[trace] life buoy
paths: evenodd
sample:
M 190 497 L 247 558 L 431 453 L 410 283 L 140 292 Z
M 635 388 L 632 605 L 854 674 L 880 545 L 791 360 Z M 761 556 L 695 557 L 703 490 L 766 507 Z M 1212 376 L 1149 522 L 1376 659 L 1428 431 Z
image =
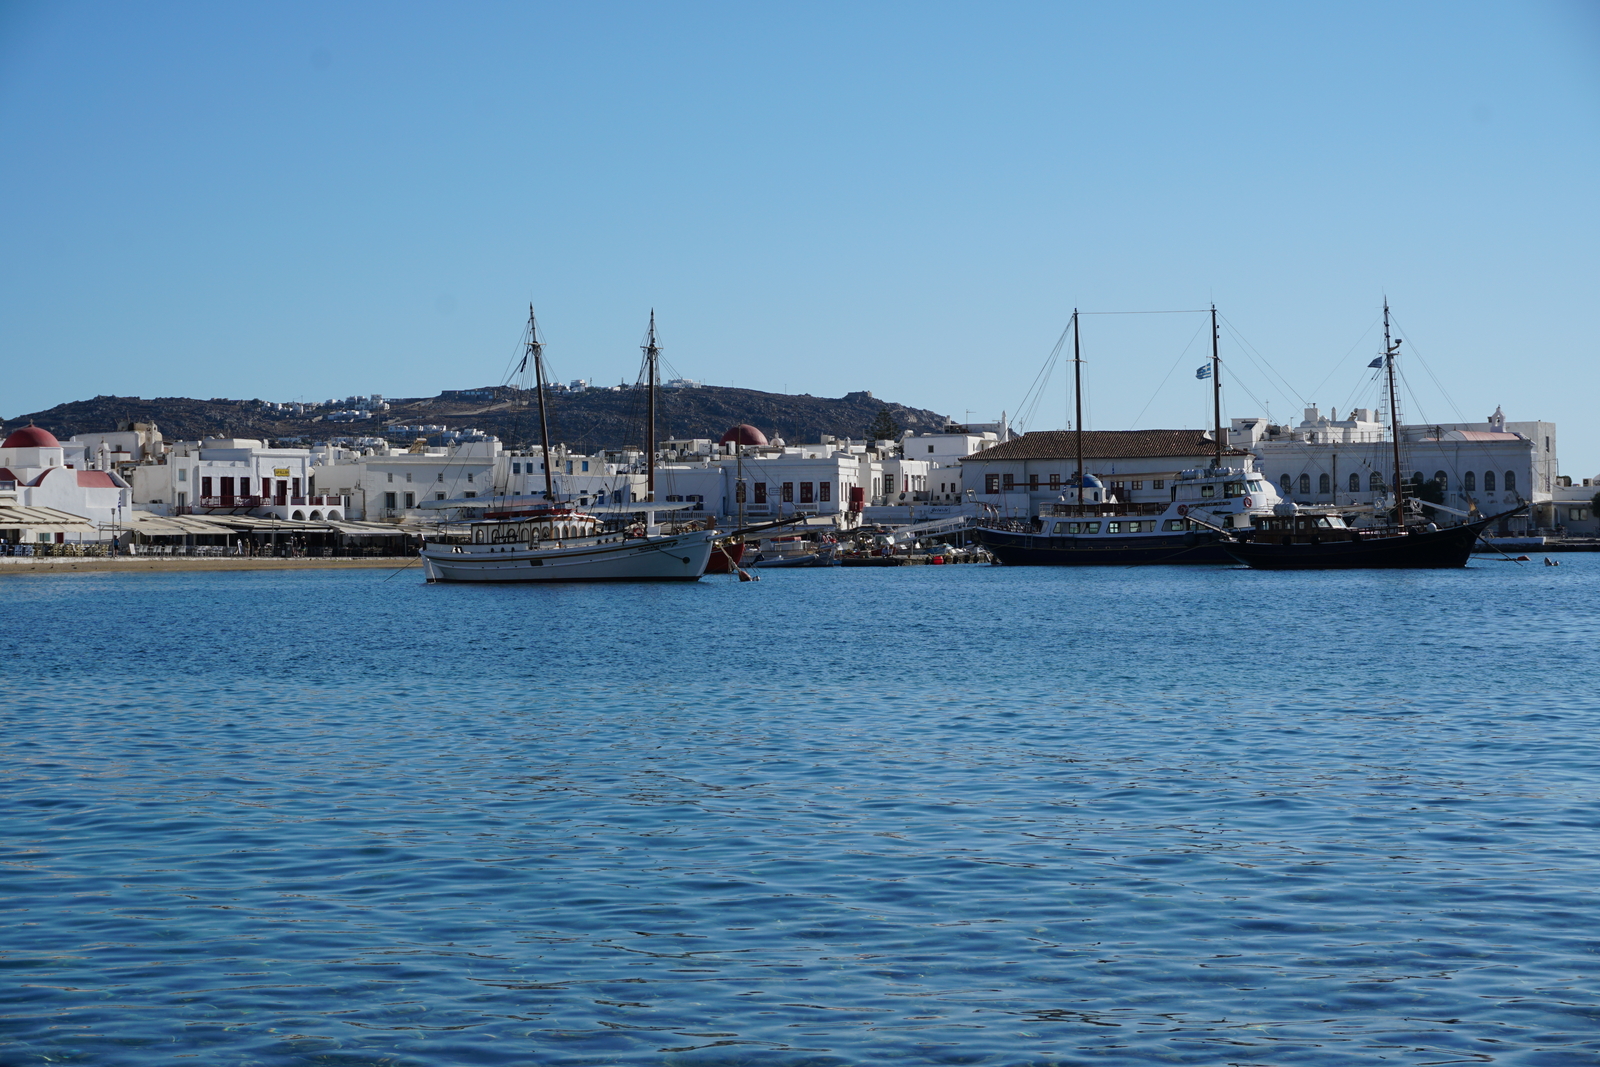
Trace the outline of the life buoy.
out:
M 1245 508 L 1250 508 L 1253 504 L 1252 496 L 1245 495 L 1242 499 L 1242 503 Z
M 1189 510 L 1188 504 L 1180 504 L 1177 509 L 1177 513 L 1181 516 L 1186 516 Z

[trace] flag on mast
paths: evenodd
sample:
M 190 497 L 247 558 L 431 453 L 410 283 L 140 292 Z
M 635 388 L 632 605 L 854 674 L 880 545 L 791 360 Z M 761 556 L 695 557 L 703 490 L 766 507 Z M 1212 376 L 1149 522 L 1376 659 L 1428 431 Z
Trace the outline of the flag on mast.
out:
M 1206 379 L 1210 377 L 1212 372 L 1212 367 L 1208 364 L 1197 368 L 1195 375 L 1197 379 Z

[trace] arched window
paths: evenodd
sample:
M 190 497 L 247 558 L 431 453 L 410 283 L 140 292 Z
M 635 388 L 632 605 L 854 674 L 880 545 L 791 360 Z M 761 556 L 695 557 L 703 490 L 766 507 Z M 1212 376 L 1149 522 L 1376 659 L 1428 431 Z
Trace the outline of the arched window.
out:
M 1411 477 L 1411 483 L 1416 486 L 1420 486 L 1424 481 L 1424 477 L 1421 471 L 1414 471 Z
M 1309 474 L 1303 473 L 1299 479 L 1299 489 L 1302 494 L 1309 494 L 1311 484 Z
M 1349 476 L 1348 485 L 1348 490 L 1352 493 L 1358 493 L 1360 490 L 1360 479 L 1358 474 L 1353 473 Z
M 1509 470 L 1505 472 L 1504 481 L 1504 487 L 1505 491 L 1510 492 L 1516 491 L 1516 476 L 1514 471 Z
M 1448 490 L 1448 478 L 1446 472 L 1441 470 L 1435 472 L 1434 480 L 1438 485 L 1441 490 Z
M 1385 489 L 1385 483 L 1382 474 L 1377 471 L 1372 471 L 1369 477 L 1369 491 L 1381 491 Z
M 1283 474 L 1280 479 L 1280 485 L 1281 493 L 1286 496 L 1291 492 L 1291 477 L 1287 474 Z
M 1466 471 L 1463 476 L 1463 490 L 1470 492 L 1476 490 L 1476 478 L 1475 473 L 1471 471 Z
M 1491 471 L 1484 472 L 1484 483 L 1483 487 L 1486 492 L 1493 492 L 1496 488 L 1496 479 L 1495 472 Z
M 1329 475 L 1325 473 L 1320 475 L 1319 480 L 1319 493 L 1325 495 L 1331 493 L 1331 480 Z

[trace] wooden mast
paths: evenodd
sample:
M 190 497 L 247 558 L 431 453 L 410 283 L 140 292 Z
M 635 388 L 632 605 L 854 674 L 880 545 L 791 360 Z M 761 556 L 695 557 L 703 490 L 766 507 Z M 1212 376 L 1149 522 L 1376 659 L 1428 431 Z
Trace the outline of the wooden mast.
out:
M 1211 306 L 1212 345 L 1212 368 L 1214 411 L 1214 468 L 1221 469 L 1223 464 L 1223 443 L 1220 404 L 1220 361 L 1218 351 L 1219 344 L 1216 308 L 1214 302 Z
M 1079 337 L 1079 311 L 1075 308 L 1072 320 L 1074 340 L 1074 382 L 1076 451 L 1077 471 L 1076 475 L 1078 504 L 1083 505 L 1084 479 L 1082 411 L 1081 394 L 1081 353 Z
M 536 320 L 533 307 L 530 302 L 530 315 L 527 354 L 532 356 L 534 364 L 540 422 L 544 477 L 546 489 L 545 498 L 548 504 L 552 504 L 555 500 L 545 396 L 545 384 L 542 363 L 542 344 L 538 341 Z
M 648 396 L 647 465 L 647 502 L 655 502 L 656 465 L 655 460 L 656 438 L 656 394 L 658 371 L 659 348 L 656 338 L 654 312 L 652 307 L 646 344 L 642 346 L 645 352 Z
M 1384 326 L 1385 362 L 1387 370 L 1393 453 L 1395 501 L 1395 521 L 1397 526 L 1404 527 L 1404 493 L 1402 475 L 1400 440 L 1401 427 L 1397 404 L 1396 378 L 1394 363 L 1401 341 L 1391 342 L 1389 308 L 1385 296 L 1384 305 Z
M 743 457 L 743 449 L 742 434 L 736 433 L 735 446 L 737 453 L 736 489 L 735 496 L 738 514 L 738 524 L 741 529 L 746 525 L 746 500 L 747 492 L 743 475 L 742 461 Z

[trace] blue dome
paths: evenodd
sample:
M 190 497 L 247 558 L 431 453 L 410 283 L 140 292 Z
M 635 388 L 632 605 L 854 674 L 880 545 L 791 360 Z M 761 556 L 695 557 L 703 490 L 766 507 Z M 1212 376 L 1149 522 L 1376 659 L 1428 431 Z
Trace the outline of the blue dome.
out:
M 1103 487 L 1103 483 L 1095 476 L 1091 474 L 1086 474 L 1083 479 L 1083 488 L 1099 488 Z M 1076 478 L 1069 478 L 1066 483 L 1069 486 L 1076 487 L 1078 483 Z

